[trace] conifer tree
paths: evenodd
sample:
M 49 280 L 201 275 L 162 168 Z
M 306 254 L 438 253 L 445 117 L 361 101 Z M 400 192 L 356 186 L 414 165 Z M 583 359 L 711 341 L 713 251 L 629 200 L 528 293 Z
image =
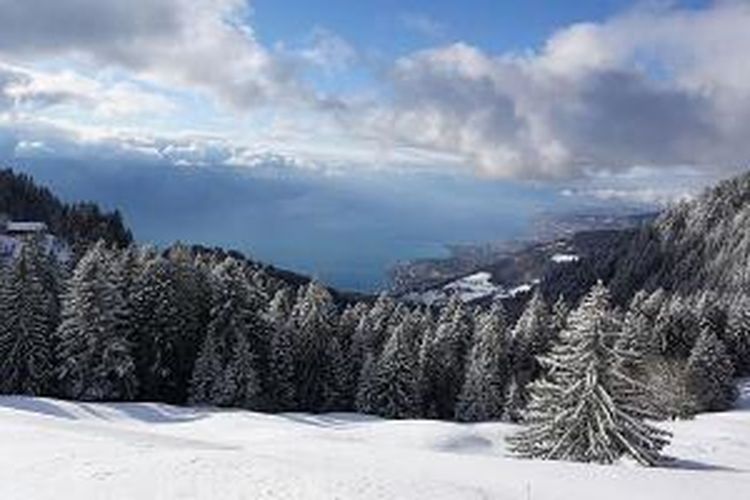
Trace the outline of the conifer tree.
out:
M 570 313 L 570 308 L 562 295 L 560 295 L 552 308 L 550 321 L 551 321 L 551 333 L 550 335 L 553 342 L 557 337 L 567 326 L 567 319 Z
M 336 333 L 339 343 L 339 347 L 345 370 L 342 389 L 344 401 L 344 406 L 348 408 L 353 408 L 357 390 L 357 385 L 359 381 L 361 367 L 353 358 L 353 345 L 357 330 L 364 317 L 368 314 L 369 308 L 366 303 L 360 302 L 355 305 L 347 307 L 339 318 L 336 329 Z
M 526 386 L 541 375 L 541 368 L 536 358 L 546 352 L 554 336 L 550 312 L 538 288 L 523 311 L 511 333 L 511 341 L 510 350 L 512 367 L 516 378 L 517 388 L 522 394 L 526 392 Z
M 288 411 L 297 409 L 295 371 L 295 360 L 293 332 L 289 324 L 289 318 L 293 306 L 292 301 L 292 291 L 285 287 L 278 290 L 269 304 L 267 316 L 272 328 L 269 358 L 269 394 L 273 407 L 282 411 Z
M 694 308 L 687 299 L 679 295 L 674 295 L 663 301 L 661 309 L 655 321 L 654 329 L 660 344 L 659 351 L 666 357 L 687 359 L 700 331 L 700 320 Z
M 191 382 L 189 401 L 194 404 L 208 404 L 256 409 L 262 409 L 265 404 L 257 361 L 255 340 L 268 334 L 269 329 L 246 277 L 241 263 L 230 257 L 215 269 L 215 306 L 212 312 L 207 334 L 197 359 Z
M 132 300 L 133 316 L 135 320 L 133 336 L 135 343 L 136 365 L 139 377 L 140 398 L 178 403 L 184 401 L 185 374 L 182 370 L 185 363 L 182 346 L 184 342 L 183 336 L 185 332 L 183 317 L 178 301 L 174 268 L 170 261 L 160 255 L 146 263 L 136 282 Z
M 313 281 L 305 289 L 295 306 L 292 312 L 289 325 L 294 339 L 295 381 L 297 399 L 302 409 L 317 411 L 321 408 L 323 403 L 324 369 L 328 345 L 334 330 L 336 318 L 335 309 L 331 295 L 322 285 Z
M 563 332 L 561 339 L 541 361 L 549 370 L 545 377 L 532 384 L 530 401 L 524 416 L 530 426 L 525 430 L 509 438 L 512 449 L 521 457 L 611 463 L 626 454 L 643 465 L 657 465 L 661 460 L 660 451 L 667 443 L 667 433 L 644 422 L 648 416 L 636 402 L 645 388 L 620 370 L 621 358 L 630 354 L 617 348 L 621 327 L 613 317 L 608 290 L 599 281 L 582 301 L 580 305 L 570 316 L 568 329 Z
M 353 334 L 349 351 L 349 357 L 352 371 L 356 374 L 361 384 L 361 378 L 366 358 L 371 355 L 378 356 L 386 337 L 389 324 L 391 323 L 396 304 L 387 294 L 382 293 L 367 313 L 359 322 Z
M 350 397 L 347 393 L 348 387 L 347 388 L 348 365 L 345 353 L 341 341 L 338 336 L 338 330 L 334 329 L 326 347 L 324 358 L 321 393 L 321 411 L 345 411 L 351 409 Z
M 502 421 L 519 422 L 523 419 L 523 412 L 527 403 L 527 395 L 520 387 L 515 376 L 511 376 L 510 381 L 507 385 L 503 400 L 504 404 L 503 410 Z
M 467 363 L 465 381 L 456 408 L 456 419 L 464 421 L 475 421 L 498 420 L 502 419 L 506 387 L 509 381 L 510 369 L 506 341 L 506 325 L 505 310 L 501 302 L 497 301 L 488 313 L 484 314 L 477 322 L 477 331 Z
M 422 369 L 422 396 L 425 407 L 425 415 L 449 420 L 455 416 L 455 404 L 464 382 L 464 364 L 472 339 L 472 323 L 464 305 L 458 296 L 454 295 L 442 311 L 436 328 L 423 352 L 424 362 Z
M 131 344 L 121 325 L 121 312 L 126 305 L 113 280 L 112 265 L 112 254 L 106 250 L 103 243 L 99 242 L 86 253 L 77 265 L 62 303 L 62 321 L 57 333 L 57 358 L 60 364 L 59 369 L 60 388 L 65 396 L 85 400 L 131 400 L 137 394 L 137 379 Z
M 736 391 L 733 379 L 734 369 L 730 358 L 723 343 L 709 325 L 706 325 L 698 339 L 688 359 L 686 376 L 688 388 L 695 401 L 697 411 L 717 411 L 724 410 L 730 407 L 736 396 Z
M 355 408 L 357 412 L 372 414 L 376 412 L 377 406 L 375 402 L 376 394 L 375 390 L 377 386 L 376 381 L 378 364 L 378 360 L 374 353 L 366 353 L 364 362 L 361 369 L 355 399 Z
M 40 242 L 37 238 L 27 238 L 23 243 L 18 255 L 3 267 L 0 285 L 0 393 L 12 393 L 34 395 L 44 394 L 48 390 L 52 376 L 52 328 L 56 312 L 53 308 L 54 290 L 45 289 L 45 277 L 52 272 L 44 268 L 53 264 L 47 259 Z
M 735 368 L 735 374 L 738 376 L 745 376 L 750 374 L 750 297 L 743 294 L 736 298 L 731 305 L 728 314 L 728 321 L 727 328 L 726 343 Z
M 400 324 L 391 327 L 391 333 L 382 353 L 375 365 L 371 390 L 371 412 L 389 418 L 412 418 L 418 416 L 421 409 L 419 379 L 418 350 L 420 345 L 421 321 L 420 313 L 416 311 L 412 313 L 407 312 L 403 316 Z
M 179 336 L 179 341 L 176 345 L 177 351 L 175 371 L 177 383 L 176 394 L 178 400 L 183 401 L 187 398 L 188 389 L 193 367 L 207 330 L 212 303 L 212 292 L 207 273 L 203 271 L 201 264 L 189 248 L 181 244 L 177 244 L 168 249 L 167 258 L 171 264 L 172 286 L 177 317 L 181 332 Z

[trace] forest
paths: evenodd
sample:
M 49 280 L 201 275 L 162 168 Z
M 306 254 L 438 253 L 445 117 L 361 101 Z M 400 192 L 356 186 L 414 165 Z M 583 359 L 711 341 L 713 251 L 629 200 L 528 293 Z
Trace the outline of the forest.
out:
M 46 252 L 37 238 L 27 238 L 17 256 L 2 264 L 0 288 L 0 393 L 57 397 L 85 401 L 160 401 L 176 404 L 220 406 L 271 412 L 297 411 L 314 412 L 353 411 L 391 418 L 445 419 L 470 422 L 504 420 L 526 424 L 510 443 L 518 456 L 612 463 L 625 454 L 643 465 L 658 465 L 669 436 L 658 428 L 659 419 L 688 418 L 700 412 L 727 409 L 735 399 L 735 378 L 750 374 L 750 299 L 747 260 L 750 242 L 742 228 L 750 214 L 750 175 L 722 183 L 694 201 L 670 208 L 652 224 L 624 235 L 620 244 L 598 258 L 570 264 L 555 280 L 567 279 L 579 293 L 553 294 L 549 279 L 531 293 L 520 314 L 510 314 L 501 300 L 481 305 L 467 304 L 455 297 L 439 309 L 399 302 L 386 295 L 354 302 L 338 300 L 322 283 L 291 283 L 240 256 L 176 244 L 164 250 L 134 245 L 124 229 L 109 239 L 95 233 L 75 261 L 65 264 Z M 62 237 L 84 231 L 76 228 L 64 231 Z

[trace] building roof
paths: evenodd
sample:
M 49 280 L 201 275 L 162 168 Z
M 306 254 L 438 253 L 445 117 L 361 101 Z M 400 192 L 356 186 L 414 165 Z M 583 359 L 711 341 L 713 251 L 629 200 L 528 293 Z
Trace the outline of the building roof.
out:
M 5 230 L 9 233 L 28 233 L 47 232 L 47 225 L 42 222 L 21 221 L 19 222 L 8 222 Z

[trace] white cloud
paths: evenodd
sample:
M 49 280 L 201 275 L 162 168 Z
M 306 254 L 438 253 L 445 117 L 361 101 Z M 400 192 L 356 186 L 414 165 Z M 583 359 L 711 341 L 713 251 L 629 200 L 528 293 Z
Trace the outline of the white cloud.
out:
M 316 28 L 311 34 L 309 46 L 296 52 L 295 56 L 310 64 L 319 67 L 328 72 L 342 71 L 350 67 L 357 61 L 358 55 L 354 47 L 341 37 L 331 31 L 321 28 Z
M 89 78 L 71 70 L 49 71 L 33 70 L 11 65 L 0 63 L 0 103 L 16 112 L 36 112 L 43 108 L 71 106 L 79 112 L 90 112 L 96 117 L 108 119 L 118 117 L 127 117 L 147 113 L 151 115 L 167 113 L 175 109 L 174 104 L 168 99 L 156 93 L 143 90 L 134 84 L 123 81 L 105 83 L 94 78 Z
M 366 127 L 385 142 L 410 145 L 459 155 L 465 164 L 484 174 L 503 177 L 552 178 L 584 176 L 597 171 L 621 171 L 640 164 L 655 167 L 690 165 L 711 169 L 737 169 L 750 155 L 750 73 L 746 72 L 750 33 L 750 4 L 743 2 L 722 2 L 704 10 L 638 9 L 604 22 L 574 25 L 554 33 L 539 52 L 494 56 L 468 44 L 458 43 L 409 55 L 396 62 L 389 79 L 395 97 L 389 105 L 375 104 L 368 111 Z
M 294 77 L 290 70 L 257 41 L 246 20 L 249 14 L 246 2 L 242 0 L 59 0 L 52 2 L 44 0 L 0 0 L 0 54 L 18 63 L 34 59 L 63 58 L 98 67 L 113 66 L 126 69 L 139 77 L 164 84 L 203 89 L 218 97 L 225 103 L 243 109 L 262 104 L 285 102 L 306 102 L 311 96 Z

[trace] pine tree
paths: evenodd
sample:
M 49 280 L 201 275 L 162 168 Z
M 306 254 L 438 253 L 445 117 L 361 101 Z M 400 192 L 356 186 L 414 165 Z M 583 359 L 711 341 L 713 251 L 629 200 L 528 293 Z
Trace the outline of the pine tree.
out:
M 272 329 L 269 359 L 269 394 L 273 407 L 281 411 L 288 411 L 297 409 L 295 371 L 295 365 L 293 332 L 289 325 L 289 319 L 292 307 L 291 292 L 289 288 L 284 287 L 278 290 L 269 305 L 267 316 Z
M 472 323 L 463 303 L 458 296 L 454 296 L 443 309 L 434 334 L 430 335 L 429 342 L 424 348 L 423 353 L 422 381 L 421 385 L 423 392 L 422 396 L 426 416 L 444 419 L 452 419 L 455 414 L 455 403 L 464 383 L 464 362 L 471 344 L 472 330 Z
M 176 359 L 177 363 L 175 367 L 176 391 L 176 398 L 180 401 L 185 401 L 187 397 L 191 374 L 206 332 L 212 305 L 212 295 L 209 280 L 199 261 L 189 248 L 181 244 L 176 244 L 168 250 L 167 257 L 171 265 L 172 271 L 174 302 L 181 331 L 179 341 L 176 345 Z
M 532 397 L 524 416 L 531 427 L 509 438 L 512 449 L 521 457 L 611 463 L 626 454 L 643 465 L 657 465 L 661 460 L 660 451 L 667 443 L 667 433 L 645 423 L 646 414 L 637 406 L 637 399 L 645 389 L 621 371 L 622 357 L 631 355 L 626 351 L 620 351 L 617 347 L 621 326 L 613 319 L 608 290 L 599 282 L 582 301 L 579 307 L 570 316 L 568 329 L 562 333 L 561 340 L 541 362 L 550 370 L 544 378 L 534 383 L 531 388 Z
M 366 359 L 371 356 L 378 356 L 386 339 L 389 326 L 392 322 L 392 317 L 396 307 L 395 302 L 387 294 L 382 293 L 367 313 L 359 322 L 353 334 L 349 351 L 349 357 L 352 371 L 357 377 L 361 386 L 363 372 Z
M 323 286 L 316 282 L 311 282 L 305 289 L 295 306 L 292 312 L 289 326 L 293 333 L 294 345 L 296 395 L 301 408 L 310 411 L 319 411 L 323 405 L 323 387 L 325 383 L 325 373 L 324 369 L 328 345 L 332 336 L 336 321 L 335 309 L 331 295 Z
M 52 330 L 55 320 L 56 312 L 53 308 L 53 291 L 45 287 L 45 278 L 50 272 L 45 267 L 53 264 L 47 259 L 38 238 L 29 238 L 23 242 L 18 256 L 10 261 L 2 270 L 2 282 L 0 282 L 0 393 L 16 393 L 34 395 L 44 394 L 48 390 L 52 376 Z
M 551 341 L 554 341 L 567 326 L 567 319 L 570 313 L 570 308 L 562 295 L 560 295 L 554 305 L 551 312 L 550 324 L 551 332 Z
M 456 407 L 456 419 L 464 421 L 478 421 L 497 420 L 502 419 L 506 387 L 508 383 L 510 369 L 506 343 L 506 325 L 505 310 L 500 301 L 494 303 L 492 309 L 481 317 L 477 323 L 477 331 L 472 349 L 468 359 L 464 384 Z
M 700 319 L 696 314 L 693 306 L 683 296 L 673 295 L 669 299 L 665 299 L 654 325 L 654 329 L 660 344 L 659 350 L 662 355 L 673 358 L 687 358 L 700 332 Z
M 515 376 L 511 376 L 510 382 L 507 386 L 503 399 L 504 403 L 502 421 L 519 422 L 523 419 L 523 412 L 526 407 L 528 396 L 526 392 L 522 390 L 517 381 Z
M 541 367 L 536 358 L 546 352 L 554 336 L 550 314 L 549 310 L 538 288 L 523 311 L 511 333 L 511 342 L 510 349 L 512 369 L 520 392 L 524 394 L 527 385 L 541 375 Z
M 706 324 L 688 359 L 686 376 L 688 388 L 694 399 L 697 411 L 718 411 L 728 409 L 736 397 L 733 375 L 734 371 L 731 360 L 723 343 L 709 325 Z
M 336 328 L 336 335 L 339 340 L 339 346 L 344 366 L 343 384 L 342 388 L 343 394 L 343 403 L 346 408 L 353 408 L 357 391 L 357 385 L 359 381 L 361 366 L 353 358 L 353 345 L 357 330 L 369 311 L 369 306 L 361 301 L 355 305 L 347 307 L 341 315 Z
M 419 379 L 418 350 L 420 345 L 421 321 L 421 316 L 419 312 L 405 314 L 400 324 L 391 328 L 391 334 L 385 345 L 382 353 L 374 366 L 369 410 L 373 413 L 389 418 L 412 418 L 418 416 L 421 409 Z
M 658 338 L 654 333 L 654 324 L 658 310 L 656 312 L 648 307 L 648 302 L 649 296 L 645 291 L 641 290 L 634 295 L 625 314 L 622 327 L 623 331 L 622 334 L 621 347 L 625 349 L 630 349 L 642 353 L 643 356 L 654 356 L 658 354 L 659 350 Z
M 739 376 L 744 376 L 750 374 L 750 298 L 746 295 L 740 295 L 731 305 L 728 313 L 726 343 L 735 368 L 735 374 Z
M 158 256 L 147 263 L 135 282 L 132 303 L 134 323 L 132 336 L 135 342 L 136 364 L 139 377 L 140 397 L 146 399 L 179 403 L 184 401 L 183 387 L 185 383 L 182 371 L 185 361 L 181 357 L 185 331 L 182 313 L 178 305 L 174 267 L 168 259 Z
M 207 404 L 255 409 L 262 409 L 265 405 L 260 372 L 257 367 L 256 339 L 268 335 L 269 327 L 263 316 L 241 263 L 230 257 L 215 269 L 216 295 L 207 334 L 197 359 L 191 382 L 189 401 L 193 404 Z
M 321 394 L 321 411 L 346 411 L 352 408 L 347 392 L 347 387 L 348 365 L 342 343 L 338 336 L 338 330 L 334 329 L 326 347 L 324 359 Z
M 63 299 L 62 310 L 62 322 L 58 330 L 57 358 L 60 362 L 59 371 L 60 387 L 64 395 L 75 399 L 92 400 L 130 400 L 137 394 L 137 379 L 131 343 L 123 333 L 121 322 L 121 312 L 124 307 L 124 301 L 113 281 L 113 258 L 101 242 L 89 250 L 79 262 L 70 281 L 69 288 Z

